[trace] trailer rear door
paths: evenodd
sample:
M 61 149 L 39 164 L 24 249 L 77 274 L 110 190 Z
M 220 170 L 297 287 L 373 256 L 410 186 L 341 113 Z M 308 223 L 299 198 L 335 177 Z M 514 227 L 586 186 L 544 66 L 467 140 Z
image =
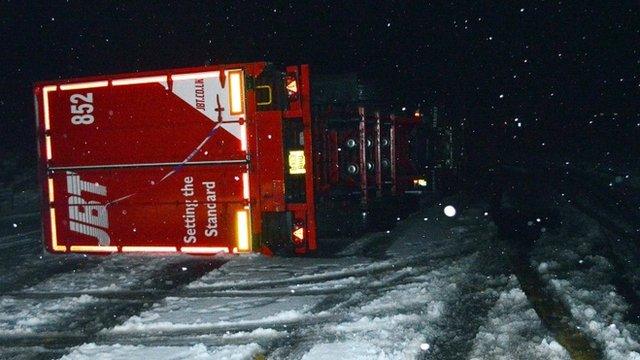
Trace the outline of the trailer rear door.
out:
M 61 84 L 42 84 L 35 89 L 38 118 L 38 137 L 43 181 L 44 209 L 49 221 L 45 221 L 46 248 L 54 252 L 112 252 L 147 251 L 205 253 L 251 250 L 249 191 L 244 73 L 242 69 L 220 69 L 204 68 L 197 71 L 97 79 Z

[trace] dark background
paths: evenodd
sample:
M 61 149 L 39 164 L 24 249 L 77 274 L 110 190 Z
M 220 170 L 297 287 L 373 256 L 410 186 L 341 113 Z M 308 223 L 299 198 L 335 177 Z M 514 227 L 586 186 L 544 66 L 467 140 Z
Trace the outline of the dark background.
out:
M 4 1 L 0 4 L 0 70 L 0 153 L 4 159 L 16 156 L 27 164 L 35 161 L 34 115 L 32 89 L 35 81 L 104 74 L 152 70 L 217 63 L 266 60 L 281 64 L 309 63 L 315 73 L 336 74 L 356 72 L 384 83 L 383 95 L 398 107 L 406 106 L 409 111 L 438 104 L 452 122 L 464 123 L 470 162 L 491 166 L 495 162 L 513 163 L 539 156 L 556 162 L 578 160 L 629 165 L 639 161 L 640 109 L 638 69 L 640 65 L 640 22 L 638 2 L 601 1 L 590 3 L 573 1 L 531 2 L 486 5 L 484 1 L 472 2 L 301 2 L 183 2 L 169 3 L 140 1 L 123 4 L 87 1 L 53 1 L 48 6 L 35 1 Z

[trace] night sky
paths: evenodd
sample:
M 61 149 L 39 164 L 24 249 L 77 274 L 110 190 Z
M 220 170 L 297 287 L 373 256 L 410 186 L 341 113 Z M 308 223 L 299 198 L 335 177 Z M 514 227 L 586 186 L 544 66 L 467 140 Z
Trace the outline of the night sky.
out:
M 0 153 L 3 157 L 16 155 L 29 161 L 35 160 L 35 143 L 32 87 L 35 81 L 104 74 L 153 70 L 217 63 L 266 60 L 279 64 L 310 63 L 313 72 L 327 74 L 357 73 L 384 83 L 383 96 L 398 106 L 427 108 L 437 103 L 454 123 L 464 123 L 470 159 L 479 162 L 514 162 L 540 155 L 556 161 L 584 158 L 598 161 L 635 162 L 640 152 L 638 141 L 640 133 L 640 19 L 638 2 L 601 1 L 591 3 L 566 1 L 509 3 L 505 5 L 457 2 L 300 2 L 269 4 L 265 2 L 183 2 L 179 5 L 144 1 L 122 4 L 82 1 L 54 2 L 52 6 L 33 1 L 3 1 L 0 7 L 0 42 L 2 46 L 0 92 Z

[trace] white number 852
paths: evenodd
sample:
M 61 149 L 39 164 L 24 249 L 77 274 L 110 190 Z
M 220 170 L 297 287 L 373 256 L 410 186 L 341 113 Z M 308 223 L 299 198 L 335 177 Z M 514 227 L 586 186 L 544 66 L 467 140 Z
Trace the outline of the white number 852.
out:
M 71 114 L 76 114 L 71 116 L 71 120 L 72 124 L 77 125 L 86 125 L 94 123 L 94 117 L 92 114 L 94 108 L 92 104 L 93 100 L 93 93 L 87 93 L 86 95 L 80 94 L 74 94 L 70 96 L 71 107 Z

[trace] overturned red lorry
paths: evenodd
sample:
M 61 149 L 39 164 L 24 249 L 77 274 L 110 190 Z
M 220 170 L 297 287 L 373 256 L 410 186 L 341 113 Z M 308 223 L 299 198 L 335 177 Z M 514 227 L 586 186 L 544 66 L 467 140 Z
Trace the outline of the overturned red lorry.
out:
M 326 110 L 312 113 L 309 66 L 289 66 L 280 70 L 268 63 L 257 62 L 116 75 L 38 83 L 35 88 L 39 175 L 41 182 L 44 245 L 50 253 L 83 253 L 150 252 L 204 254 L 268 251 L 303 254 L 317 249 L 316 203 L 331 201 L 339 191 L 355 194 L 359 206 L 366 207 L 370 198 L 410 193 L 424 184 L 424 172 L 407 157 L 407 137 L 422 120 L 421 113 L 399 118 L 358 106 L 343 111 L 341 125 L 331 118 L 336 112 Z

